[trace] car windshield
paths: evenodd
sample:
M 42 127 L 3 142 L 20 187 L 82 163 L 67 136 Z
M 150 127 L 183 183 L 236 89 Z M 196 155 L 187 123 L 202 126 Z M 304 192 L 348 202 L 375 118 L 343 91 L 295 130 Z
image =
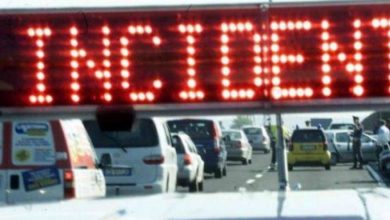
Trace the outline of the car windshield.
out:
M 261 133 L 261 129 L 259 128 L 244 128 L 243 130 L 246 135 L 260 135 Z
M 151 147 L 158 145 L 158 138 L 157 134 L 156 129 L 152 121 L 148 119 L 140 119 L 134 123 L 131 131 L 102 131 L 99 127 L 97 121 L 93 120 L 88 120 L 83 122 L 93 143 L 96 148 L 121 148 L 123 147 L 128 148 Z
M 213 122 L 211 121 L 199 120 L 179 120 L 175 121 L 168 121 L 168 126 L 171 132 L 183 132 L 190 136 L 191 138 L 196 139 L 200 139 L 204 138 L 208 139 L 213 137 L 214 133 L 213 128 L 214 130 Z
M 222 132 L 224 137 L 229 136 L 230 140 L 240 140 L 242 137 L 241 132 L 235 131 L 224 131 Z
M 325 141 L 323 132 L 319 130 L 302 130 L 300 131 L 295 131 L 292 136 L 292 142 L 298 143 L 304 143 L 319 142 L 323 142 Z

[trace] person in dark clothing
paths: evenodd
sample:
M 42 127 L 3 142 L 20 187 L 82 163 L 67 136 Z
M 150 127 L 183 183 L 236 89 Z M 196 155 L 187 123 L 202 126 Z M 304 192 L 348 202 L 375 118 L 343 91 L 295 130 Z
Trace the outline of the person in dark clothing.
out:
M 271 124 L 267 126 L 268 133 L 270 137 L 271 156 L 271 162 L 270 166 L 271 170 L 274 170 L 276 167 L 276 138 L 274 132 L 272 132 Z
M 351 134 L 352 138 L 353 158 L 353 161 L 354 165 L 350 168 L 355 169 L 357 168 L 362 169 L 363 167 L 363 159 L 361 149 L 361 139 L 363 132 L 363 127 L 359 121 L 359 118 L 355 116 L 353 116 L 354 125 L 354 129 L 352 135 Z M 357 162 L 359 162 L 359 167 L 357 167 Z

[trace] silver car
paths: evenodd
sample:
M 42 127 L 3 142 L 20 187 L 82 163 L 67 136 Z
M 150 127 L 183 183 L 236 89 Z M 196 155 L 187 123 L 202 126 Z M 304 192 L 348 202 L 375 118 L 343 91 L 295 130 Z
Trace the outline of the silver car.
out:
M 270 151 L 270 138 L 266 130 L 263 126 L 244 126 L 242 129 L 247 137 L 249 141 L 249 142 L 254 150 L 260 150 L 264 152 L 265 153 L 269 153 Z
M 222 132 L 223 134 L 227 152 L 227 156 L 228 160 L 235 160 L 242 161 L 243 165 L 246 165 L 252 163 L 252 147 L 249 142 L 247 138 L 242 130 L 238 130 L 232 129 L 230 130 L 226 130 Z
M 338 162 L 353 162 L 352 149 L 352 140 L 350 135 L 352 131 L 348 130 L 327 130 L 326 133 L 327 141 L 329 145 L 329 149 L 332 155 L 332 164 L 336 164 Z M 368 135 L 363 133 L 361 140 L 362 148 L 361 148 L 364 161 L 373 161 L 377 160 L 376 154 L 377 146 L 377 141 L 372 137 Z

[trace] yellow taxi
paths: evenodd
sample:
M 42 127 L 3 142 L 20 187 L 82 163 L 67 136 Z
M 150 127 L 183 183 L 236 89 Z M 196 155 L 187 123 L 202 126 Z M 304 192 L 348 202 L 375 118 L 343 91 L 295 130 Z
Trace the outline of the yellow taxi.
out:
M 304 129 L 298 129 L 293 132 L 289 145 L 288 160 L 288 170 L 292 171 L 294 166 L 324 166 L 326 170 L 331 170 L 331 154 L 328 148 L 325 135 L 323 129 L 309 128 Z

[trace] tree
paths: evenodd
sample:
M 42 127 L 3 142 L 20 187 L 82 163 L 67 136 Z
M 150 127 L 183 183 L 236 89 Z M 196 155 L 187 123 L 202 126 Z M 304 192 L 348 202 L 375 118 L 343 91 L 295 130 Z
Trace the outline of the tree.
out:
M 233 129 L 240 129 L 242 126 L 247 125 L 252 125 L 252 120 L 250 116 L 244 116 L 240 115 L 236 117 L 233 121 L 233 125 L 230 127 Z

